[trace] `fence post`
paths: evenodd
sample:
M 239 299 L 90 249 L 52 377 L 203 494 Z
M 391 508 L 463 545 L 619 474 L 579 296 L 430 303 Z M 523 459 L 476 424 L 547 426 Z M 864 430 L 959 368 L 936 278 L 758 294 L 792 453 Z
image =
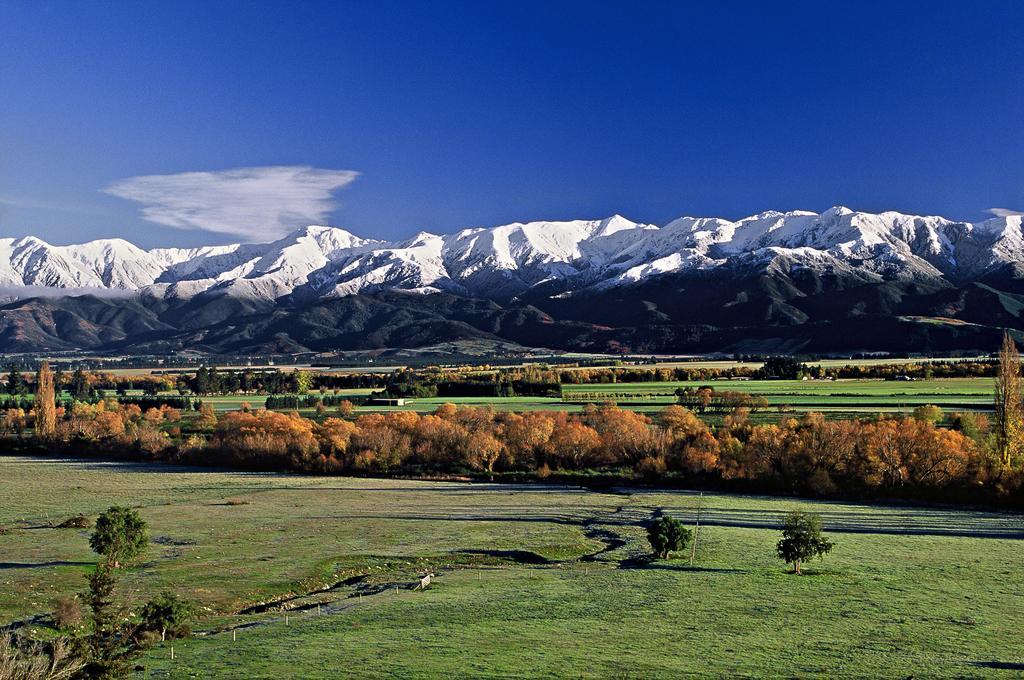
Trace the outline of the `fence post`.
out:
M 700 516 L 702 505 L 703 494 L 701 491 L 699 498 L 696 521 L 690 561 L 690 566 L 692 566 L 695 558 L 695 554 L 699 529 Z

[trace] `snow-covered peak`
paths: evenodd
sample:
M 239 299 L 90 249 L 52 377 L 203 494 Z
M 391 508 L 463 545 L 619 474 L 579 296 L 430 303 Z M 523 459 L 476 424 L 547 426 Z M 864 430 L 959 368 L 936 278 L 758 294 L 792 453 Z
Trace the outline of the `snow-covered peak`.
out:
M 0 285 L 45 286 L 55 288 L 102 288 L 143 289 L 178 296 L 210 292 L 274 299 L 290 295 L 313 297 L 392 289 L 419 291 L 442 290 L 483 297 L 509 298 L 541 285 L 565 290 L 635 284 L 654 277 L 733 266 L 739 276 L 761 268 L 782 271 L 805 269 L 856 274 L 865 280 L 950 278 L 968 281 L 1003 266 L 1024 264 L 1024 231 L 1021 216 L 997 217 L 975 224 L 897 212 L 865 213 L 837 205 L 819 214 L 804 210 L 763 212 L 733 221 L 716 217 L 681 217 L 661 227 L 635 222 L 617 214 L 598 220 L 535 221 L 466 229 L 442 235 L 422 232 L 397 243 L 366 239 L 340 228 L 316 225 L 303 227 L 271 243 L 143 250 L 122 239 L 104 239 L 77 245 L 53 246 L 35 237 L 0 239 Z

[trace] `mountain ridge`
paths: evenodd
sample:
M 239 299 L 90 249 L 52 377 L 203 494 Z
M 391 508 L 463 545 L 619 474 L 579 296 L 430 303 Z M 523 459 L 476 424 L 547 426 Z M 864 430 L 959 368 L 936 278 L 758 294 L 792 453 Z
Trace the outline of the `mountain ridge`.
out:
M 338 227 L 307 226 L 270 243 L 143 250 L 120 238 L 54 247 L 34 237 L 0 239 L 0 284 L 9 302 L 0 306 L 0 352 L 37 351 L 283 353 L 418 347 L 459 341 L 599 352 L 903 351 L 990 350 L 1006 328 L 1024 337 L 1024 242 L 1020 216 L 998 217 L 975 224 L 895 212 L 867 213 L 836 207 L 822 213 L 769 211 L 738 220 L 682 217 L 658 228 L 616 215 L 603 219 L 520 223 L 437 234 L 422 232 L 397 243 L 366 239 Z
M 734 221 L 712 217 L 681 217 L 662 226 L 634 222 L 617 214 L 602 220 L 541 221 L 468 229 L 440 235 L 423 232 L 397 243 L 363 238 L 339 227 L 307 226 L 270 243 L 142 250 L 124 239 L 106 239 L 56 247 L 34 237 L 0 239 L 0 285 L 10 288 L 22 285 L 54 289 L 112 289 L 183 298 L 205 293 L 237 295 L 272 300 L 296 294 L 306 300 L 390 289 L 449 293 L 508 300 L 543 284 L 559 283 L 560 293 L 632 285 L 653 277 L 719 268 L 766 269 L 771 265 L 842 271 L 875 280 L 944 280 L 960 282 L 978 279 L 1002 267 L 1024 267 L 1024 240 L 1020 216 L 995 217 L 975 224 L 933 216 L 909 215 L 892 211 L 874 214 L 837 206 L 820 213 L 767 211 Z

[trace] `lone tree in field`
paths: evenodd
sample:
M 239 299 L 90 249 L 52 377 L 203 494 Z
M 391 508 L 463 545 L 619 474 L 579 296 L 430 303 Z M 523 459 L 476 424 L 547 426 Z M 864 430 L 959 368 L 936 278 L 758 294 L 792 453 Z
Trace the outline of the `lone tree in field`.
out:
M 97 518 L 94 532 L 90 538 L 90 545 L 95 552 L 105 557 L 108 563 L 117 569 L 122 561 L 131 560 L 144 550 L 148 543 L 148 534 L 146 524 L 133 509 L 120 506 L 113 506 Z
M 173 593 L 164 591 L 160 595 L 146 603 L 141 610 L 142 628 L 159 634 L 161 639 L 186 637 L 191 633 L 187 622 L 194 612 L 190 603 L 180 599 Z
M 999 364 L 995 387 L 995 445 L 1003 465 L 1008 466 L 1020 454 L 1024 444 L 1024 406 L 1021 394 L 1021 359 L 1015 344 L 1010 334 L 1006 331 L 999 355 Z
M 685 527 L 680 521 L 668 516 L 663 516 L 650 524 L 647 530 L 648 540 L 656 557 L 663 559 L 667 558 L 670 552 L 676 552 L 684 550 L 691 537 L 691 531 Z
M 54 380 L 53 375 L 50 370 L 48 362 L 44 361 L 40 364 L 37 374 L 37 386 L 33 408 L 35 419 L 35 433 L 37 437 L 46 438 L 54 435 L 56 427 L 56 410 Z
M 795 574 L 802 575 L 801 563 L 815 557 L 821 558 L 833 549 L 834 544 L 823 535 L 820 516 L 799 511 L 793 511 L 787 518 L 782 530 L 783 537 L 777 545 L 777 555 L 788 564 L 793 564 Z

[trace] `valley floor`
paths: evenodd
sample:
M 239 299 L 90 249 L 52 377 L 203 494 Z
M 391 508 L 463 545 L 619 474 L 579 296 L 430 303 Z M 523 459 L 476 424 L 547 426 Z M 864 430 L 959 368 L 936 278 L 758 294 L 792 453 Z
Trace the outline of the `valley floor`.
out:
M 571 487 L 449 483 L 245 473 L 131 464 L 0 458 L 0 622 L 20 622 L 43 635 L 54 598 L 83 590 L 83 574 L 93 560 L 85 530 L 52 527 L 77 512 L 93 516 L 114 503 L 133 505 L 150 525 L 152 544 L 121 585 L 135 602 L 163 589 L 172 589 L 202 606 L 196 637 L 181 640 L 156 646 L 145 656 L 140 677 L 630 677 L 727 676 L 766 677 L 1018 677 L 1024 670 L 1024 588 L 1021 584 L 1024 516 L 1010 513 L 884 506 L 731 495 L 620 489 L 603 494 Z M 795 507 L 819 512 L 838 547 L 825 561 L 809 564 L 807 577 L 792 576 L 773 554 L 782 515 Z M 649 563 L 643 524 L 662 511 L 694 524 L 699 506 L 702 520 L 695 556 Z M 437 575 L 425 592 L 409 587 L 428 569 Z

